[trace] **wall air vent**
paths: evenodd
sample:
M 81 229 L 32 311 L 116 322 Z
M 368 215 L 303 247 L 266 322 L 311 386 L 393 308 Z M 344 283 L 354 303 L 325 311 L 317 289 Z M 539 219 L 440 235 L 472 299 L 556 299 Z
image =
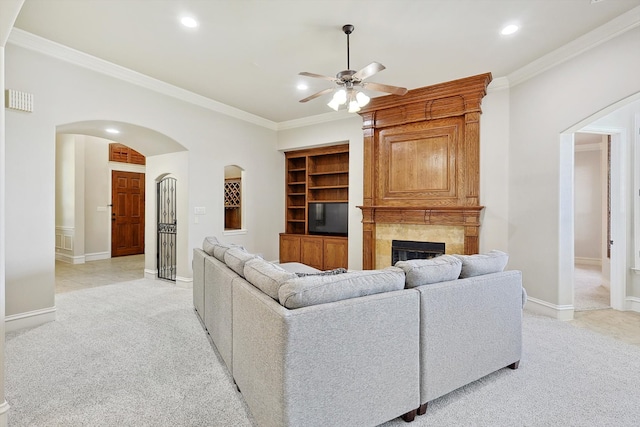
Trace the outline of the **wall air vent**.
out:
M 22 111 L 29 112 L 33 112 L 33 94 L 9 89 L 5 90 L 5 105 L 7 109 L 17 110 Z

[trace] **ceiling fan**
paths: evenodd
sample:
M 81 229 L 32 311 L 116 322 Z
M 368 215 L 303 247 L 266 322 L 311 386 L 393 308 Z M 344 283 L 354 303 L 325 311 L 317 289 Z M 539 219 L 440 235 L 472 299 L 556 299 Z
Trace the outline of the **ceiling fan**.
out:
M 383 65 L 377 62 L 373 62 L 360 70 L 356 71 L 350 69 L 349 50 L 349 36 L 354 30 L 354 25 L 347 24 L 342 27 L 343 32 L 347 35 L 347 69 L 336 73 L 336 78 L 307 72 L 301 72 L 300 75 L 333 81 L 337 84 L 337 88 L 328 88 L 311 95 L 299 101 L 303 103 L 329 93 L 334 92 L 333 98 L 327 105 L 338 111 L 341 105 L 346 105 L 349 112 L 357 112 L 369 102 L 370 98 L 363 92 L 359 89 L 366 89 L 398 95 L 403 95 L 407 93 L 406 88 L 371 82 L 364 82 L 365 79 L 385 69 Z

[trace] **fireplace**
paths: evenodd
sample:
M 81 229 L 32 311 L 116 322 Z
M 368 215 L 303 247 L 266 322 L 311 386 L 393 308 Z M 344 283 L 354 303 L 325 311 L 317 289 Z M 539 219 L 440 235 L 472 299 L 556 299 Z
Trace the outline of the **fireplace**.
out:
M 418 241 L 396 240 L 392 240 L 392 246 L 391 265 L 395 265 L 396 261 L 404 261 L 414 259 L 427 259 L 436 257 L 445 253 L 445 243 L 441 242 L 426 242 Z
M 480 129 L 481 101 L 492 78 L 490 72 L 453 81 L 411 90 L 403 96 L 391 95 L 375 98 L 359 112 L 363 120 L 364 168 L 363 173 L 363 203 L 361 207 L 363 218 L 363 269 L 382 268 L 391 260 L 391 240 L 415 240 L 427 242 L 446 242 L 447 253 L 473 254 L 479 251 L 480 214 L 484 207 L 480 205 Z

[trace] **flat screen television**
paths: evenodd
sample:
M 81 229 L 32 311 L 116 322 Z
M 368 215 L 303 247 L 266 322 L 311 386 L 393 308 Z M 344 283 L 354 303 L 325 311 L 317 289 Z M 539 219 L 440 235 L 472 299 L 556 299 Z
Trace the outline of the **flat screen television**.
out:
M 308 228 L 309 234 L 317 234 L 328 235 L 347 236 L 348 232 L 348 203 L 344 202 L 310 202 L 308 208 Z

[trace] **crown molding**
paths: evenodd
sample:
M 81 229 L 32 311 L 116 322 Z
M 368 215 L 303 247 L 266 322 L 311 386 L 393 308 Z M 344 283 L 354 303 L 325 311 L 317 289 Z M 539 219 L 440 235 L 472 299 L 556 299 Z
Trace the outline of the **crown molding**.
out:
M 510 86 L 515 86 L 544 72 L 607 41 L 612 39 L 636 27 L 640 26 L 640 6 L 638 6 L 604 24 L 592 31 L 541 57 L 507 76 Z
M 82 52 L 14 27 L 8 39 L 8 43 L 27 49 L 35 51 L 90 70 L 148 89 L 173 98 L 260 126 L 273 130 L 277 129 L 277 124 L 274 122 L 186 90 L 115 64 Z
M 351 118 L 355 115 L 351 113 L 347 113 L 346 110 L 341 110 L 337 112 L 334 111 L 317 115 L 305 117 L 278 123 L 277 128 L 278 131 L 303 127 L 319 124 L 343 120 Z
M 279 131 L 342 120 L 352 117 L 343 112 L 333 112 L 277 123 L 175 86 L 68 47 L 14 27 L 9 36 L 8 43 L 44 54 L 130 83 L 189 103 L 272 130 Z M 622 34 L 640 25 L 640 5 L 592 31 L 515 71 L 507 76 L 495 78 L 486 90 L 490 92 L 507 89 L 524 82 L 574 57 Z

